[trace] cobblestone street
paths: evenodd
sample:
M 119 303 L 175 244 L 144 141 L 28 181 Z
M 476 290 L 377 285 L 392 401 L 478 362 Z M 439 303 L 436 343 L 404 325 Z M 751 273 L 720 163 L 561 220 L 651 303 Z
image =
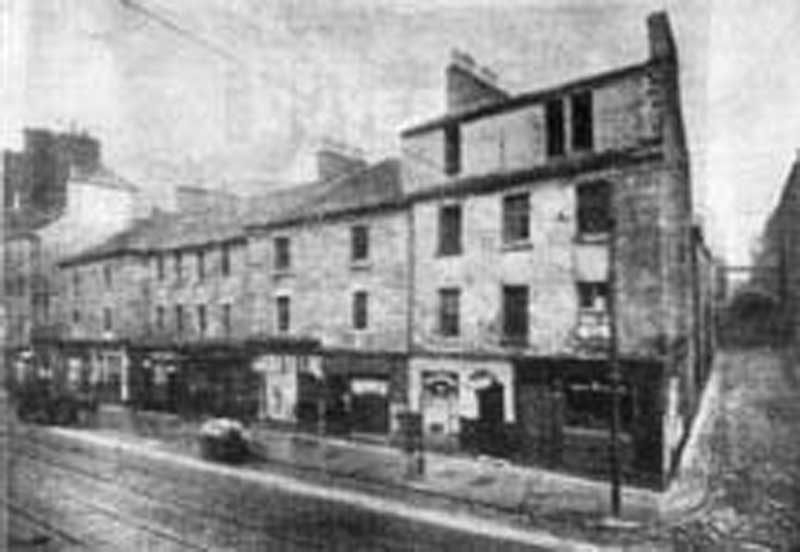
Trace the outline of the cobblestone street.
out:
M 721 409 L 712 441 L 714 456 L 711 490 L 707 505 L 697 517 L 669 530 L 676 550 L 800 550 L 800 423 L 800 368 L 795 354 L 762 349 L 722 353 L 722 371 L 723 393 Z

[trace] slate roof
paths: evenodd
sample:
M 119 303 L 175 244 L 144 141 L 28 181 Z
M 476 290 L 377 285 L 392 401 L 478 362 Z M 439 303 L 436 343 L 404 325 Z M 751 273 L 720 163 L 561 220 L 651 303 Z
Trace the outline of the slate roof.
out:
M 129 228 L 111 237 L 101 244 L 60 260 L 62 266 L 79 264 L 123 253 L 145 253 L 158 250 L 182 249 L 205 246 L 210 244 L 243 240 L 248 227 L 269 227 L 328 217 L 340 213 L 397 204 L 402 198 L 399 160 L 389 159 L 356 172 L 326 181 L 309 183 L 282 189 L 248 199 L 240 208 L 211 208 L 205 211 L 186 213 L 168 213 L 157 211 L 147 218 L 138 220 Z

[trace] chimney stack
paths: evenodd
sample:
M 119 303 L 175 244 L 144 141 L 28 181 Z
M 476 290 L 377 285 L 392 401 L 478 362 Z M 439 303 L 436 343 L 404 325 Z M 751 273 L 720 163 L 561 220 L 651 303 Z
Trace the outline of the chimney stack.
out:
M 648 37 L 650 48 L 650 55 L 651 59 L 656 60 L 675 61 L 677 58 L 677 50 L 668 17 L 666 12 L 661 11 L 650 14 L 647 18 Z
M 325 138 L 316 153 L 317 161 L 318 179 L 323 182 L 340 176 L 358 171 L 368 167 L 362 150 L 334 140 Z
M 454 49 L 451 53 L 451 59 L 446 69 L 446 100 L 447 110 L 451 112 L 479 105 L 498 102 L 508 98 L 509 94 L 499 86 L 497 74 L 485 67 L 478 66 L 473 58 L 467 53 Z

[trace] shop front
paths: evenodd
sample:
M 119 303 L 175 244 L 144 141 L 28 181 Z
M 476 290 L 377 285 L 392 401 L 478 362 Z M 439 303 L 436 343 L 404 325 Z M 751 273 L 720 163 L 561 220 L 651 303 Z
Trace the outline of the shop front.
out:
M 351 433 L 384 436 L 397 431 L 397 413 L 404 409 L 406 396 L 406 360 L 404 355 L 393 353 L 369 353 L 346 351 L 329 351 L 324 354 L 322 368 L 325 380 L 325 420 L 326 430 L 333 433 Z
M 515 416 L 513 405 L 513 382 L 511 365 L 503 360 L 471 360 L 445 357 L 433 358 L 417 357 L 411 360 L 408 401 L 413 411 L 422 412 L 424 437 L 430 446 L 446 448 L 461 448 L 484 454 L 503 455 L 505 428 L 514 422 Z

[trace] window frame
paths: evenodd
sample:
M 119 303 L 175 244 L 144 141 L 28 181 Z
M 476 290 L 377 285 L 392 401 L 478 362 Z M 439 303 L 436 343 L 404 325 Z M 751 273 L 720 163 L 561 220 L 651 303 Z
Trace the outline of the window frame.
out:
M 445 126 L 443 130 L 444 137 L 443 141 L 444 147 L 444 161 L 443 165 L 445 175 L 452 176 L 461 172 L 462 164 L 462 139 L 460 125 L 457 123 L 452 123 Z
M 183 256 L 181 250 L 176 250 L 173 254 L 174 269 L 175 273 L 176 281 L 181 282 L 183 279 Z
M 162 332 L 165 328 L 165 309 L 163 305 L 156 305 L 156 329 Z
M 509 344 L 525 345 L 528 343 L 530 330 L 530 290 L 529 286 L 523 285 L 514 285 L 504 284 L 501 289 L 502 301 L 502 341 Z M 512 313 L 516 313 L 518 320 L 515 322 L 520 324 L 522 331 L 518 333 L 509 331 L 511 326 L 515 324 L 514 319 L 510 318 Z M 524 295 L 524 301 L 511 301 L 511 295 L 516 292 L 519 292 Z M 523 308 L 516 310 L 509 308 L 510 305 L 518 305 L 522 302 Z
M 607 237 L 611 230 L 613 214 L 613 189 L 611 183 L 606 180 L 594 180 L 577 184 L 575 194 L 575 223 L 576 233 L 579 238 L 584 238 L 596 237 L 600 238 Z M 601 216 L 596 216 L 601 212 Z
M 275 297 L 276 325 L 276 329 L 278 333 L 289 333 L 291 330 L 291 296 L 287 295 L 279 295 Z
M 113 331 L 113 316 L 112 311 L 110 307 L 103 307 L 103 332 L 109 332 Z
M 572 136 L 571 137 L 571 144 L 572 150 L 577 152 L 584 151 L 591 151 L 594 147 L 594 115 L 593 113 L 594 105 L 592 89 L 576 92 L 570 95 L 571 125 Z
M 460 324 L 461 320 L 460 312 L 461 308 L 461 289 L 456 287 L 448 287 L 438 289 L 439 300 L 438 319 L 438 332 L 441 337 L 458 337 L 461 333 L 461 328 Z
M 221 244 L 220 261 L 220 271 L 223 276 L 229 276 L 231 272 L 231 249 L 229 244 Z
M 439 206 L 438 229 L 438 245 L 437 254 L 440 256 L 455 256 L 463 253 L 463 209 L 461 203 L 449 203 Z M 448 218 L 447 212 L 452 213 L 457 213 L 457 217 Z M 454 224 L 454 228 L 450 228 L 450 224 Z
M 530 212 L 530 193 L 527 191 L 520 191 L 503 195 L 501 212 L 502 220 L 502 243 L 505 245 L 511 245 L 523 243 L 528 243 L 530 240 L 530 225 L 531 221 Z M 518 211 L 512 210 L 512 202 L 519 200 L 521 204 L 524 198 L 524 209 L 519 209 L 520 205 L 514 206 Z M 521 232 L 518 236 L 517 231 L 524 228 L 524 236 Z M 516 219 L 524 219 L 524 224 L 517 222 Z
M 196 305 L 197 320 L 197 324 L 198 332 L 201 336 L 205 336 L 208 330 L 207 309 L 206 305 L 201 303 Z
M 196 273 L 197 279 L 201 282 L 205 280 L 205 251 L 201 249 L 197 251 L 195 255 L 196 269 Z
M 546 154 L 548 158 L 564 156 L 566 153 L 566 141 L 564 103 L 563 98 L 559 97 L 544 102 L 545 115 L 546 141 Z
M 222 303 L 222 323 L 224 335 L 228 337 L 232 334 L 232 308 L 231 303 Z
M 182 336 L 185 330 L 184 309 L 183 304 L 177 304 L 174 306 L 175 324 L 175 330 L 178 336 Z
M 350 259 L 351 263 L 362 263 L 368 261 L 370 256 L 370 235 L 369 226 L 365 224 L 356 224 L 351 227 L 351 252 Z
M 351 310 L 351 322 L 353 330 L 366 330 L 369 326 L 368 292 L 364 290 L 358 290 L 353 292 Z
M 286 272 L 291 270 L 291 239 L 287 236 L 275 236 L 273 239 L 273 270 L 277 272 Z

